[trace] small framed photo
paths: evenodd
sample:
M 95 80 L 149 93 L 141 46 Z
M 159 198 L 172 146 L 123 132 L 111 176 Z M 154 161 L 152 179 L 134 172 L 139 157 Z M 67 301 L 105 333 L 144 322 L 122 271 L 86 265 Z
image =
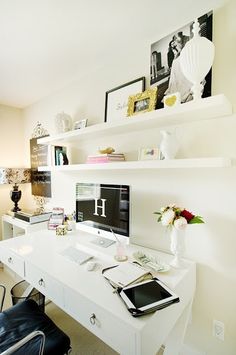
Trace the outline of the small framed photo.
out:
M 142 113 L 150 111 L 155 110 L 156 103 L 157 97 L 157 86 L 156 88 L 147 90 L 142 93 L 139 93 L 135 95 L 129 97 L 128 103 L 127 116 L 132 116 L 142 112 Z
M 85 119 L 78 121 L 74 122 L 74 130 L 85 128 L 87 125 L 87 119 Z
M 180 93 L 178 92 L 171 94 L 165 96 L 163 100 L 164 100 L 164 107 L 167 108 L 171 108 L 176 106 L 180 104 L 181 102 Z
M 150 147 L 146 147 L 144 148 L 140 148 L 139 152 L 139 156 L 138 159 L 141 160 L 159 160 L 160 158 L 160 151 L 158 147 L 153 147 L 155 148 Z
M 126 118 L 127 109 L 129 96 L 141 92 L 145 91 L 145 77 L 141 77 L 137 79 L 119 86 L 106 92 L 105 103 L 105 122 L 110 122 L 119 121 Z

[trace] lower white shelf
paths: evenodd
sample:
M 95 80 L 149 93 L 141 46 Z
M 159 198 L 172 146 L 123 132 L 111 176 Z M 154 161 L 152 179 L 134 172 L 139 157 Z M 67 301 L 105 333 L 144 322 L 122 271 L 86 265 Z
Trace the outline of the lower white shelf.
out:
M 186 168 L 212 168 L 229 167 L 233 165 L 233 161 L 231 158 L 217 157 L 213 157 L 209 158 L 180 159 L 163 160 L 147 161 L 135 161 L 115 162 L 92 164 L 78 164 L 55 166 L 42 166 L 37 169 L 40 171 L 69 171 L 108 170 L 129 170 L 152 169 L 170 169 L 177 168 L 175 169 Z

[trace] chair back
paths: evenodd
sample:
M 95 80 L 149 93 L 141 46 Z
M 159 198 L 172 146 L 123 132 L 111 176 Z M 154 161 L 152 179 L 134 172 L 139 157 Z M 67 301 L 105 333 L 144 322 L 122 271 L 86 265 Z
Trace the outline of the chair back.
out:
M 45 336 L 43 332 L 38 330 L 36 331 L 34 331 L 12 346 L 6 350 L 1 353 L 0 354 L 1 355 L 9 355 L 13 354 L 18 350 L 28 343 L 35 340 L 38 336 L 39 337 L 41 338 L 39 342 L 38 355 L 43 355 L 45 342 Z
M 0 284 L 0 312 L 2 312 L 3 306 L 4 301 L 6 293 L 6 289 L 5 286 L 4 286 Z

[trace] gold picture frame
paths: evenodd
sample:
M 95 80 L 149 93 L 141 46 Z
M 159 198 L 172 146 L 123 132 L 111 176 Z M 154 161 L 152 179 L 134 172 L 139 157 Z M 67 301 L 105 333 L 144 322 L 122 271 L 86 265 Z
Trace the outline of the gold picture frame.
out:
M 127 116 L 132 116 L 142 112 L 142 113 L 151 111 L 155 110 L 156 103 L 157 97 L 157 87 L 154 87 L 156 88 L 146 90 L 146 91 L 139 93 L 138 94 L 129 96 L 128 103 Z

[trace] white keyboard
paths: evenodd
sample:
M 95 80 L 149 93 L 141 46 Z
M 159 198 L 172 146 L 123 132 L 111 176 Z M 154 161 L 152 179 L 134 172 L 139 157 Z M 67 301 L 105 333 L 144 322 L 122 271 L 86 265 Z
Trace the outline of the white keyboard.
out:
M 74 247 L 68 247 L 60 253 L 61 255 L 66 257 L 70 260 L 75 262 L 80 265 L 84 263 L 93 258 L 93 255 L 89 254 Z

